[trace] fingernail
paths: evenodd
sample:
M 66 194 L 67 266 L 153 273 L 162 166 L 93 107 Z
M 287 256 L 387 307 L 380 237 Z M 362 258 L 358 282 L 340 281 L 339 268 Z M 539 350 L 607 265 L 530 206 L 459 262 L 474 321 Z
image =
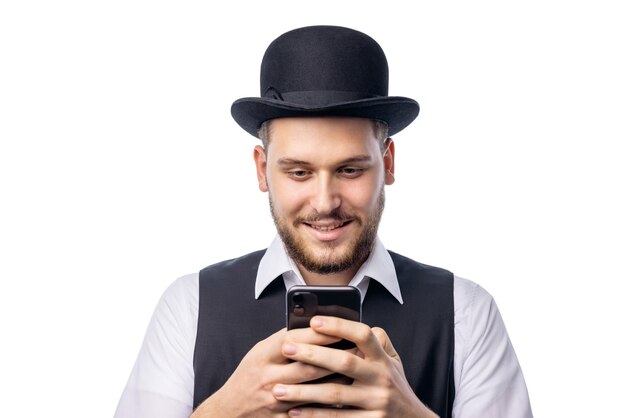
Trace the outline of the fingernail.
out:
M 288 355 L 292 355 L 296 354 L 297 350 L 296 346 L 292 344 L 288 343 L 287 343 L 283 345 L 283 353 Z
M 313 327 L 318 328 L 322 327 L 324 325 L 324 321 L 320 318 L 314 318 L 313 320 L 312 318 L 311 324 Z
M 294 417 L 301 416 L 302 411 L 300 409 L 296 408 L 295 408 L 288 411 L 288 415 L 291 417 Z
M 276 385 L 273 390 L 273 394 L 278 397 L 281 397 L 287 394 L 287 388 L 284 386 L 280 385 Z

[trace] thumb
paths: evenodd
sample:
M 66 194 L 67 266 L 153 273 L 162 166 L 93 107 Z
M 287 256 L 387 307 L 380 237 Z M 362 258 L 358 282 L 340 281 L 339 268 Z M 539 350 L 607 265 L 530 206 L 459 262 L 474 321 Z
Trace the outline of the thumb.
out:
M 385 353 L 394 359 L 400 360 L 400 358 L 387 334 L 383 329 L 378 327 L 371 328 L 373 333 L 378 340 Z

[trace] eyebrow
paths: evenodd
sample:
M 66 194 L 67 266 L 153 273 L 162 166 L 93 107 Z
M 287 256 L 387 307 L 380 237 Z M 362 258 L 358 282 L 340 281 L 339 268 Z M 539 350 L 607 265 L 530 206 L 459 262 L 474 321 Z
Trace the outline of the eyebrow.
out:
M 371 156 L 367 155 L 360 155 L 348 158 L 337 163 L 336 165 L 343 165 L 353 163 L 368 162 L 372 161 Z M 312 164 L 307 161 L 303 160 L 288 158 L 281 158 L 277 161 L 278 165 L 285 166 L 301 165 L 308 166 Z

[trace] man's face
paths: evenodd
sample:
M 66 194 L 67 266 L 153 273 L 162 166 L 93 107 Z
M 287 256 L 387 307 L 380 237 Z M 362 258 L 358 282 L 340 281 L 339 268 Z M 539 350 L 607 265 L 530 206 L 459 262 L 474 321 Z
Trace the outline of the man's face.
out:
M 358 268 L 368 255 L 375 240 L 384 204 L 384 185 L 393 183 L 393 144 L 389 139 L 384 155 L 375 136 L 372 121 L 358 118 L 284 118 L 271 121 L 270 142 L 266 155 L 260 146 L 254 149 L 260 189 L 269 192 L 271 212 L 278 231 L 291 258 L 302 268 L 318 274 L 329 274 Z

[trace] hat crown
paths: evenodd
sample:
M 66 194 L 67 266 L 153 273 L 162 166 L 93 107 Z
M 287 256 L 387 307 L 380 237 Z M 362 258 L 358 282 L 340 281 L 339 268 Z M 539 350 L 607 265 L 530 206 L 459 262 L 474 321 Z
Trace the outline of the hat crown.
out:
M 317 101 L 315 97 L 330 97 L 317 95 L 291 96 L 291 92 L 323 92 L 350 93 L 351 99 L 388 96 L 388 65 L 384 52 L 378 43 L 368 35 L 352 29 L 334 26 L 310 26 L 289 31 L 273 41 L 266 50 L 261 66 L 260 84 L 262 97 L 291 101 L 298 101 L 298 96 L 307 101 Z M 291 97 L 282 98 L 285 94 Z

